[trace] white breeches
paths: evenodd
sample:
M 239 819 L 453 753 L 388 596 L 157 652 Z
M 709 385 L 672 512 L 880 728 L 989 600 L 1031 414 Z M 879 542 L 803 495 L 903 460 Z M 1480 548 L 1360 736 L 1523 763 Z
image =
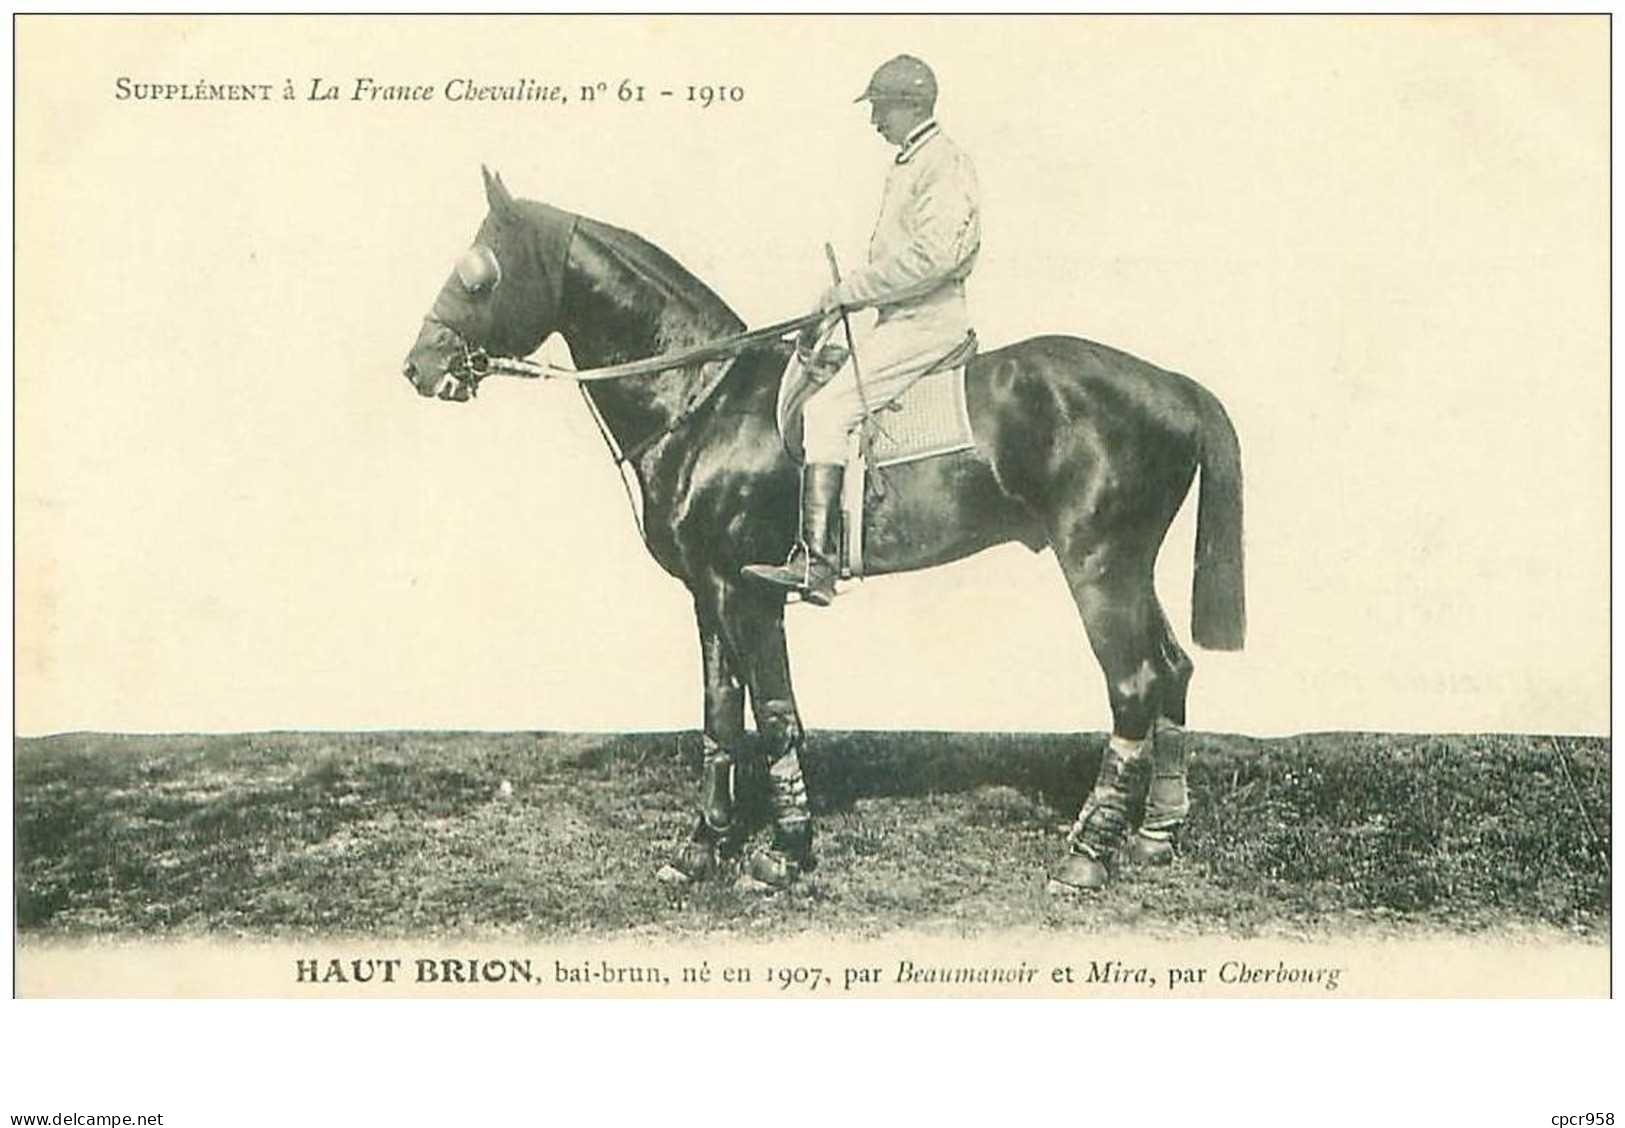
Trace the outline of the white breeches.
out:
M 848 433 L 862 420 L 866 407 L 871 411 L 895 398 L 916 378 L 950 353 L 968 334 L 970 326 L 963 294 L 956 288 L 933 301 L 885 310 L 877 320 L 867 315 L 851 315 L 856 368 L 850 358 L 825 385 L 808 400 L 803 408 L 805 462 L 845 464 Z M 837 321 L 831 339 L 844 345 L 844 332 Z

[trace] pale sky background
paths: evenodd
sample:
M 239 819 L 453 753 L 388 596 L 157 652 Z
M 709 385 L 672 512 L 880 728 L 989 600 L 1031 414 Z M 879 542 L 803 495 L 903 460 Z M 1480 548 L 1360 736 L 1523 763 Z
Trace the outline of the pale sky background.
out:
M 498 167 L 514 192 L 637 230 L 709 282 L 753 325 L 800 313 L 822 287 L 826 238 L 849 263 L 861 258 L 890 154 L 852 101 L 877 63 L 905 49 L 931 61 L 942 85 L 939 119 L 979 165 L 985 244 L 969 293 L 985 347 L 1048 331 L 1086 335 L 1199 379 L 1228 405 L 1244 446 L 1250 638 L 1240 655 L 1194 653 L 1193 726 L 1264 734 L 1327 729 L 1608 732 L 1608 39 L 1603 16 L 1574 19 L 1384 18 L 394 19 L 21 20 L 18 38 L 17 721 L 20 732 L 347 728 L 639 729 L 699 726 L 699 661 L 687 596 L 642 550 L 614 469 L 574 387 L 491 380 L 471 406 L 421 401 L 397 375 L 422 315 L 485 213 L 478 165 Z M 1110 724 L 1102 681 L 1052 558 L 1011 546 L 929 573 L 872 581 L 828 611 L 790 610 L 798 694 L 811 727 L 1098 730 Z M 545 82 L 739 85 L 742 104 L 419 104 L 115 102 L 117 76 L 150 81 L 379 82 Z M 1164 604 L 1187 640 L 1193 503 L 1172 530 L 1158 574 Z

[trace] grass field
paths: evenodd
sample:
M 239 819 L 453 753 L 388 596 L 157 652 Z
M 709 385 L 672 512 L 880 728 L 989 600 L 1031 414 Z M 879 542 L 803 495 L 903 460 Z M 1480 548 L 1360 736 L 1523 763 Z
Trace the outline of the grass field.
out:
M 1167 870 L 1127 870 L 1110 890 L 1088 898 L 1050 896 L 1043 877 L 1098 761 L 1099 736 L 814 732 L 804 759 L 819 821 L 819 867 L 791 892 L 764 898 L 719 881 L 676 895 L 652 878 L 690 823 L 700 748 L 695 734 L 286 733 L 225 736 L 68 735 L 15 742 L 18 923 L 34 938 L 353 935 L 450 936 L 622 934 L 779 936 L 809 930 L 871 936 L 902 928 L 971 935 L 1012 927 L 1065 930 L 1142 930 L 1149 934 L 1336 935 L 1370 932 L 1528 930 L 1605 940 L 1609 931 L 1610 742 L 1575 738 L 1326 734 L 1271 740 L 1193 733 L 1193 811 L 1179 863 Z

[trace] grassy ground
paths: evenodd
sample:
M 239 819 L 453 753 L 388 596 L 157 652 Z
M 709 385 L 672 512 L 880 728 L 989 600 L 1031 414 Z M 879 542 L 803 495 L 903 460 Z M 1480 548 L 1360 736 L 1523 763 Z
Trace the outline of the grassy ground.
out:
M 386 935 L 422 937 L 634 933 L 776 936 L 808 929 L 868 936 L 904 927 L 968 935 L 1010 927 L 1247 935 L 1529 929 L 1605 939 L 1609 929 L 1610 744 L 1604 740 L 1507 736 L 1314 735 L 1270 741 L 1192 733 L 1194 809 L 1178 864 L 1164 871 L 1129 871 L 1106 893 L 1082 899 L 1046 895 L 1043 874 L 1098 762 L 1099 737 L 815 732 L 804 760 L 819 817 L 819 867 L 790 893 L 762 898 L 719 881 L 675 896 L 652 876 L 687 829 L 699 768 L 694 734 L 587 735 L 416 733 L 147 737 L 72 735 L 16 742 L 17 909 L 20 928 L 32 937 Z

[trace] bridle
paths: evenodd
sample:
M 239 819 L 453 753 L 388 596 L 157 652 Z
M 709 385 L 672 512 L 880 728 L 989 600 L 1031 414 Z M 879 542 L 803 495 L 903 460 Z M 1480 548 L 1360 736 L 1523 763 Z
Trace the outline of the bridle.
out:
M 491 374 L 533 379 L 564 378 L 581 384 L 651 374 L 714 360 L 729 359 L 756 342 L 779 338 L 819 323 L 825 316 L 819 313 L 805 315 L 671 353 L 587 370 L 568 369 L 506 356 L 491 356 L 485 348 L 471 344 L 456 328 L 432 310 L 424 320 L 450 337 L 455 350 L 434 393 L 442 399 L 466 400 L 476 397 L 479 384 Z M 506 272 L 492 247 L 477 241 L 458 261 L 455 274 L 468 293 L 494 292 L 502 283 Z M 556 228 L 549 251 L 558 257 L 557 279 L 563 277 L 576 230 L 577 217 L 571 216 Z M 722 370 L 689 402 L 665 434 L 687 419 L 717 388 Z M 556 287 L 549 296 L 555 305 L 562 298 Z

